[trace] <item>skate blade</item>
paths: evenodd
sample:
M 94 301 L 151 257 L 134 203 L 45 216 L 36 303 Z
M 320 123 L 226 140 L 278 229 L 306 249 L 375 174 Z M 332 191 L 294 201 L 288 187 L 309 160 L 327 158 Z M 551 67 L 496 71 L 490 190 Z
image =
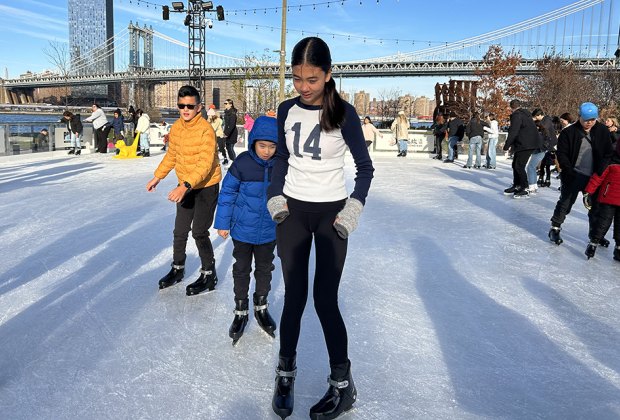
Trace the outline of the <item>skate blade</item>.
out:
M 232 346 L 234 347 L 238 347 L 237 346 L 240 340 L 240 338 L 236 339 L 235 338 L 232 342 Z
M 215 291 L 215 286 L 214 288 L 202 290 L 203 291 L 187 291 L 186 289 L 186 294 L 187 296 L 204 295 L 210 294 L 210 293 Z

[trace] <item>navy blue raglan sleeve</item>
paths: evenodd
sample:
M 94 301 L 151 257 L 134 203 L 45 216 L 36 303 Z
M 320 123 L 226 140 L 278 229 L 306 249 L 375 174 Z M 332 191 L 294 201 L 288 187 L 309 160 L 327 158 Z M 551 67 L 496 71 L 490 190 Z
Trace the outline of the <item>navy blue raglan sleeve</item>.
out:
M 358 115 L 351 104 L 345 103 L 345 121 L 341 129 L 344 140 L 352 155 L 356 166 L 356 172 L 354 190 L 351 196 L 364 204 L 373 178 L 374 168 L 366 145 Z
M 282 195 L 286 176 L 289 164 L 288 161 L 290 154 L 286 145 L 285 131 L 284 130 L 285 122 L 288 116 L 288 112 L 294 104 L 294 100 L 288 100 L 281 103 L 278 108 L 277 115 L 278 142 L 271 177 L 271 182 L 267 191 L 267 198 L 269 199 L 275 196 Z

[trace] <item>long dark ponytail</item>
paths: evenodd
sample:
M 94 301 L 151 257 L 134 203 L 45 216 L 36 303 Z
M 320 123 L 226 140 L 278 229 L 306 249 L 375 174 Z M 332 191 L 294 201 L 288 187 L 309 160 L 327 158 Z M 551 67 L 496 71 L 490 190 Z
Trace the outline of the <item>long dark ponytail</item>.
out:
M 323 40 L 317 37 L 308 37 L 299 41 L 294 48 L 292 54 L 291 66 L 306 64 L 321 68 L 327 74 L 331 69 L 331 56 L 329 48 Z M 320 124 L 322 130 L 329 131 L 339 128 L 344 123 L 345 109 L 344 102 L 337 91 L 334 79 L 331 76 L 329 81 L 325 83 Z

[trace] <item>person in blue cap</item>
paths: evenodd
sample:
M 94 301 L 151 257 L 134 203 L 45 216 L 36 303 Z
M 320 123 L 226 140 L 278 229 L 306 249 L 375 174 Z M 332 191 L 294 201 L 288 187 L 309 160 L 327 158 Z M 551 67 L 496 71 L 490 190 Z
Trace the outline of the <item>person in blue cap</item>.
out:
M 235 346 L 243 334 L 248 321 L 250 274 L 252 270 L 252 260 L 254 259 L 255 292 L 253 296 L 254 314 L 259 326 L 273 338 L 276 325 L 268 310 L 267 296 L 271 289 L 274 254 L 276 243 L 276 224 L 272 219 L 267 207 L 267 191 L 270 181 L 278 137 L 276 119 L 266 116 L 260 116 L 255 121 L 248 140 L 248 151 L 240 154 L 233 162 L 224 178 L 219 196 L 214 225 L 219 235 L 225 239 L 232 237 L 234 262 L 232 271 L 234 283 L 235 307 L 233 321 L 229 329 L 229 335 Z
M 608 165 L 613 155 L 612 140 L 609 129 L 603 124 L 597 121 L 599 115 L 597 106 L 590 102 L 580 104 L 578 121 L 562 130 L 558 139 L 556 156 L 562 170 L 561 175 L 562 186 L 560 195 L 551 220 L 551 226 L 548 235 L 551 242 L 560 245 L 563 241 L 560 235 L 561 226 L 576 200 L 580 192 L 583 192 L 593 172 L 600 176 Z M 594 204 L 588 214 L 590 230 L 594 227 L 598 207 L 596 197 L 591 197 Z M 599 244 L 605 247 L 609 246 L 609 241 L 603 238 Z

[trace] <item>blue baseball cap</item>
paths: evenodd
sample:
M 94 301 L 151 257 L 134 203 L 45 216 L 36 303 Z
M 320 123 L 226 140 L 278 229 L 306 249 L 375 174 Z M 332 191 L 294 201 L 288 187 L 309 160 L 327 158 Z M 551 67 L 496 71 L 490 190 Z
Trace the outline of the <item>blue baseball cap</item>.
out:
M 586 102 L 582 104 L 581 103 L 579 110 L 579 116 L 585 120 L 597 119 L 599 116 L 598 110 L 597 106 L 590 102 Z

